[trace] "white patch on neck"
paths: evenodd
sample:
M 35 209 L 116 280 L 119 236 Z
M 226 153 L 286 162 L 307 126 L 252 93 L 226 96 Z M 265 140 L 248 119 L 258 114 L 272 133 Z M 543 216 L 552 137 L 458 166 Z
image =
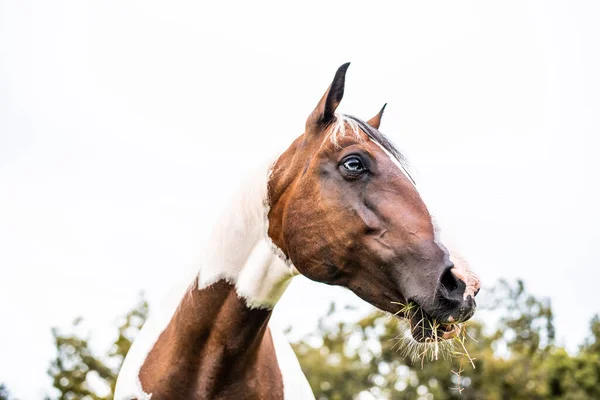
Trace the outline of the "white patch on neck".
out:
M 237 278 L 235 284 L 238 295 L 246 300 L 248 307 L 253 308 L 273 308 L 288 286 L 294 273 L 291 268 L 272 251 L 271 244 L 265 240 L 261 240 L 256 243 L 251 252 Z
M 249 308 L 273 308 L 283 293 L 290 281 L 298 272 L 268 237 L 268 215 L 267 186 L 271 168 L 262 167 L 253 177 L 235 196 L 230 206 L 219 220 L 206 246 L 198 275 L 198 288 L 202 289 L 220 280 L 226 280 L 235 286 L 239 296 L 245 299 Z

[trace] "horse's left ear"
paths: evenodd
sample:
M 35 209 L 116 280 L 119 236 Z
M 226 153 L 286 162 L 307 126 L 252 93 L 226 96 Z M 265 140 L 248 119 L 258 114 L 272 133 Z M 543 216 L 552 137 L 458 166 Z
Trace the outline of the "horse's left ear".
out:
M 335 112 L 343 97 L 345 84 L 345 75 L 350 63 L 348 62 L 339 67 L 331 84 L 319 102 L 317 106 L 309 116 L 306 123 L 306 130 L 308 131 L 312 130 L 316 127 L 322 127 L 327 125 L 333 121 L 335 117 Z
M 372 118 L 368 121 L 367 122 L 369 125 L 376 129 L 379 129 L 381 121 L 382 116 L 387 105 L 387 103 L 385 103 L 382 108 L 377 115 Z

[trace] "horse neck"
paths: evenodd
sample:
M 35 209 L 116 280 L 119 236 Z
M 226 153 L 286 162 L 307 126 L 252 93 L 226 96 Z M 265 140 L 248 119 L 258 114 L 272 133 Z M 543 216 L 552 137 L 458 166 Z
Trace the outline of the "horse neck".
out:
M 293 266 L 284 260 L 283 254 L 273 243 L 268 234 L 268 211 L 267 186 L 270 173 L 270 163 L 256 170 L 236 194 L 217 222 L 201 258 L 201 265 L 197 277 L 199 291 L 219 281 L 223 280 L 235 286 L 237 294 L 244 299 L 249 308 L 273 308 L 297 272 Z
M 245 380 L 256 378 L 257 362 L 267 359 L 273 360 L 272 344 L 269 343 L 270 336 L 265 336 L 271 310 L 263 308 L 249 308 L 236 292 L 236 287 L 224 280 L 219 280 L 207 288 L 200 290 L 193 288 L 186 293 L 169 324 L 163 332 L 147 356 L 138 373 L 141 386 L 146 393 L 151 393 L 159 398 L 209 398 L 228 393 L 245 384 Z M 240 399 L 240 393 L 228 396 Z
M 169 319 L 168 323 L 151 348 L 139 371 L 140 384 L 147 393 L 163 394 L 162 398 L 172 398 L 175 392 L 183 398 L 193 398 L 192 392 L 211 393 L 225 390 L 224 383 L 238 380 L 242 377 L 251 377 L 259 373 L 274 373 L 270 370 L 255 368 L 257 362 L 271 361 L 264 364 L 275 369 L 274 355 L 267 326 L 273 308 L 295 274 L 295 269 L 280 258 L 267 233 L 268 223 L 267 217 L 268 209 L 267 197 L 268 167 L 255 172 L 252 179 L 246 182 L 219 219 L 203 253 L 199 270 Z

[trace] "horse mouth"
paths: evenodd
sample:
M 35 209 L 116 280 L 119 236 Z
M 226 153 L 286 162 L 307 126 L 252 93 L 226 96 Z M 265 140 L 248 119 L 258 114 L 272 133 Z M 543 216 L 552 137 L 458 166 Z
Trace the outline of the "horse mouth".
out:
M 448 340 L 459 336 L 462 330 L 462 324 L 456 323 L 442 322 L 437 319 L 432 317 L 419 306 L 413 303 L 410 310 L 404 313 L 404 317 L 409 321 L 410 329 L 410 333 L 413 339 L 418 342 L 426 342 Z

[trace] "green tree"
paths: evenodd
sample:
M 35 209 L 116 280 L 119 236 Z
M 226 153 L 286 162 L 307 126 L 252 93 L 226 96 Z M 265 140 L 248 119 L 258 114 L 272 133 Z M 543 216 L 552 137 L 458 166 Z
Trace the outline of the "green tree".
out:
M 9 400 L 11 399 L 10 394 L 5 384 L 1 383 L 0 384 L 0 400 Z
M 376 312 L 357 322 L 343 322 L 331 325 L 325 323 L 334 313 L 330 310 L 319 325 L 319 330 L 293 345 L 317 399 L 350 399 L 362 392 L 370 393 L 376 399 L 536 399 L 600 399 L 600 323 L 597 317 L 591 323 L 592 335 L 573 358 L 563 349 L 554 344 L 555 333 L 551 303 L 546 299 L 538 299 L 527 292 L 522 281 L 511 284 L 501 281 L 488 297 L 487 313 L 498 318 L 491 333 L 479 320 L 467 323 L 468 336 L 477 339 L 466 342 L 467 357 L 461 343 L 455 343 L 455 357 L 432 359 L 432 352 L 415 359 L 405 357 L 398 340 L 398 320 Z
M 591 334 L 587 341 L 582 345 L 579 352 L 576 356 L 572 357 L 563 349 L 557 347 L 552 353 L 547 368 L 547 372 L 549 391 L 552 398 L 564 400 L 595 399 L 600 399 L 600 320 L 598 316 L 595 316 L 590 323 Z
M 501 281 L 488 295 L 484 313 L 489 321 L 486 327 L 480 320 L 467 323 L 468 336 L 476 338 L 465 343 L 468 356 L 460 343 L 454 343 L 454 357 L 442 357 L 449 352 L 440 351 L 437 361 L 433 352 L 411 358 L 406 356 L 407 350 L 399 339 L 398 320 L 377 311 L 357 321 L 335 323 L 336 309 L 333 305 L 319 323 L 317 330 L 296 343 L 292 344 L 317 399 L 351 399 L 362 393 L 376 399 L 439 400 L 497 400 L 544 399 L 567 400 L 600 399 L 600 317 L 594 317 L 590 324 L 591 334 L 573 356 L 556 344 L 551 303 L 546 299 L 538 299 L 527 292 L 522 281 L 511 284 Z M 66 334 L 53 330 L 58 355 L 49 367 L 58 399 L 112 399 L 117 372 L 133 340 L 148 315 L 148 306 L 142 298 L 138 305 L 118 321 L 116 340 L 108 351 L 100 356 L 93 353 L 88 344 L 88 338 L 73 332 Z M 0 400 L 8 398 L 8 392 L 0 386 Z M 98 381 L 106 390 L 98 392 Z
M 112 399 L 119 369 L 125 356 L 129 350 L 134 338 L 147 318 L 148 310 L 147 302 L 141 297 L 137 305 L 118 322 L 118 332 L 116 340 L 106 354 L 98 357 L 89 347 L 89 337 L 82 338 L 76 332 L 63 333 L 56 329 L 52 330 L 57 353 L 48 371 L 53 380 L 53 385 L 57 393 L 56 399 L 63 400 L 108 400 Z M 74 322 L 73 331 L 81 325 L 82 319 L 78 318 Z

